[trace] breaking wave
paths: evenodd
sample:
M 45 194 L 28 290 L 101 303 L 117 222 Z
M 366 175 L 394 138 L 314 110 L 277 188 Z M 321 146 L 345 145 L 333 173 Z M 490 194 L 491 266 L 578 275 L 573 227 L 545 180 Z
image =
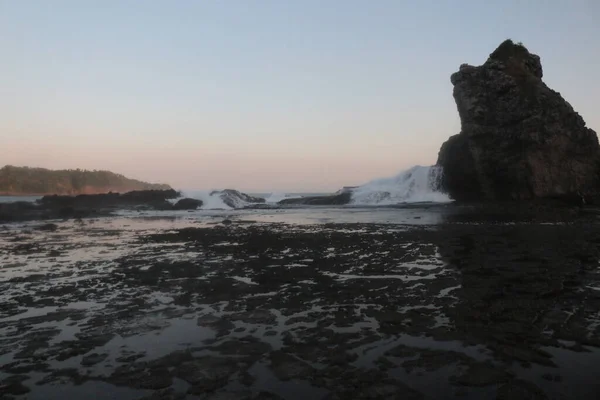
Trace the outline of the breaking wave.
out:
M 226 204 L 221 197 L 212 191 L 204 190 L 192 190 L 190 191 L 182 191 L 182 198 L 188 197 L 203 201 L 202 209 L 217 209 L 215 210 L 223 209 L 227 210 L 232 208 Z
M 265 198 L 255 197 L 229 188 L 224 190 L 204 191 L 183 191 L 181 199 L 187 197 L 201 200 L 204 204 L 199 208 L 209 210 L 224 210 L 244 208 L 250 205 L 265 203 Z
M 336 193 L 350 193 L 350 205 L 381 206 L 423 202 L 443 203 L 452 201 L 448 195 L 441 191 L 442 168 L 437 166 L 415 166 L 393 177 L 374 180 L 360 186 L 343 188 Z M 202 200 L 203 204 L 201 209 L 208 210 L 227 210 L 243 208 L 256 205 L 275 206 L 280 200 L 310 196 L 310 194 L 275 192 L 253 195 L 249 195 L 236 190 L 227 189 L 216 191 L 184 191 L 181 196 Z M 312 194 L 316 196 L 329 196 L 326 194 Z
M 448 202 L 452 201 L 449 196 L 441 191 L 441 182 L 443 171 L 441 167 L 437 166 L 415 166 L 393 177 L 374 180 L 363 185 L 350 189 L 352 193 L 351 198 L 351 204 L 356 205 L 391 205 L 403 203 L 430 202 Z
M 284 199 L 296 198 L 303 197 L 301 196 L 303 195 L 278 192 L 271 192 L 266 198 L 266 203 L 269 204 L 275 204 Z

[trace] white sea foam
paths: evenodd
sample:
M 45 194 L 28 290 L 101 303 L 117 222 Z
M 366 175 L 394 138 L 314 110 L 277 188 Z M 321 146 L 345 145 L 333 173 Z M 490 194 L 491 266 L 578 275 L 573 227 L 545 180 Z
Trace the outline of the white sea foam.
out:
M 448 195 L 440 191 L 442 172 L 441 167 L 433 166 L 415 166 L 393 177 L 374 180 L 360 186 L 343 188 L 340 192 L 351 191 L 351 205 L 392 205 L 405 203 L 428 202 L 442 203 L 451 201 Z M 210 210 L 221 209 L 228 210 L 232 209 L 224 200 L 235 208 L 241 208 L 254 204 L 249 202 L 249 198 L 242 193 L 234 191 L 194 191 L 182 191 L 182 197 L 189 197 L 204 201 L 201 209 Z M 303 195 L 280 192 L 272 192 L 265 196 L 266 204 L 275 204 L 284 199 L 303 197 Z
M 365 184 L 352 189 L 351 204 L 358 205 L 391 205 L 404 203 L 427 202 L 447 202 L 451 201 L 448 195 L 440 191 L 442 172 L 441 167 L 435 166 L 415 166 L 394 177 L 374 180 Z
M 197 199 L 203 202 L 201 209 L 210 210 L 222 210 L 238 209 L 257 204 L 265 203 L 263 202 L 257 201 L 251 196 L 236 190 L 227 189 L 225 190 L 217 190 L 213 191 L 199 190 L 182 191 L 182 197 L 187 197 Z

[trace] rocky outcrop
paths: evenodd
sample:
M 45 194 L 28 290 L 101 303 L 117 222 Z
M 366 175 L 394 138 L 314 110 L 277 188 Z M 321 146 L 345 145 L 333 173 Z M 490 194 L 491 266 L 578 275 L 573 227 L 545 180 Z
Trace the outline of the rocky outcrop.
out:
M 172 208 L 174 210 L 195 210 L 201 207 L 202 207 L 203 203 L 201 200 L 190 198 L 183 198 L 175 203 Z
M 597 134 L 587 127 L 583 119 L 561 95 L 548 87 L 542 80 L 543 72 L 539 56 L 530 53 L 523 45 L 507 40 L 494 51 L 483 65 L 477 67 L 464 64 L 451 77 L 462 129 L 459 134 L 451 137 L 442 146 L 438 156 L 438 164 L 444 168 L 443 188 L 456 200 L 520 200 L 554 198 L 574 199 L 578 201 L 592 200 L 600 193 L 600 149 Z
M 148 205 L 161 205 L 167 200 L 179 197 L 180 193 L 172 189 L 167 190 L 149 190 L 133 191 L 122 194 L 114 193 L 87 195 L 68 196 L 58 195 L 45 196 L 38 201 L 41 205 L 47 208 L 65 207 L 88 208 L 109 208 L 129 206 Z
M 342 190 L 337 193 L 332 195 L 320 196 L 312 196 L 296 198 L 292 198 L 281 200 L 276 204 L 283 205 L 345 205 L 350 203 L 352 196 L 352 190 Z
M 18 201 L 19 202 L 5 203 L 0 203 L 0 222 L 8 222 L 25 220 L 42 219 L 43 213 L 36 205 L 30 202 Z M 28 218 L 24 218 L 25 215 Z
M 169 189 L 167 190 L 140 190 L 132 191 L 125 193 L 120 196 L 120 201 L 125 204 L 150 204 L 153 202 L 159 202 L 179 197 L 181 193 L 173 189 Z
M 58 195 L 46 196 L 34 203 L 26 202 L 0 203 L 0 222 L 53 219 L 95 217 L 108 215 L 116 209 L 137 209 L 170 210 L 174 208 L 168 200 L 180 197 L 180 193 L 172 189 L 167 190 L 152 190 L 134 191 L 122 194 L 116 193 L 89 195 L 67 196 Z

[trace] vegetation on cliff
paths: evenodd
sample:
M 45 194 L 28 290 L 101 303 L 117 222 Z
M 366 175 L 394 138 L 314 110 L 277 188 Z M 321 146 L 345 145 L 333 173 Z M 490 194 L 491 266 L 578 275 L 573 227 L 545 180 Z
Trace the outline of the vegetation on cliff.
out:
M 78 169 L 60 170 L 52 170 L 41 168 L 6 166 L 0 169 L 0 195 L 34 195 L 57 194 L 67 195 L 104 193 L 113 192 L 126 192 L 136 190 L 163 190 L 172 189 L 168 184 L 153 184 L 127 178 L 125 176 L 108 171 L 91 171 Z

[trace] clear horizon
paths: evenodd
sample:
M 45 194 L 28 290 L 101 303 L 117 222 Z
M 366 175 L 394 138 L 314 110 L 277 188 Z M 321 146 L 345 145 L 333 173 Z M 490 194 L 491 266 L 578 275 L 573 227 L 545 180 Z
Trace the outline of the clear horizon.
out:
M 491 4 L 468 0 L 458 4 L 449 0 L 415 2 L 384 0 L 370 4 L 362 1 L 244 2 L 191 1 L 130 3 L 121 1 L 83 2 L 68 0 L 45 2 L 0 0 L 0 44 L 4 53 L 0 67 L 4 95 L 0 97 L 0 164 L 58 169 L 104 169 L 153 183 L 167 183 L 179 190 L 233 188 L 248 192 L 327 192 L 393 175 L 413 165 L 433 165 L 442 142 L 461 130 L 449 76 L 463 63 L 480 65 L 501 42 L 510 37 L 541 57 L 546 84 L 562 95 L 597 133 L 600 129 L 597 98 L 600 90 L 597 68 L 600 63 L 600 3 L 593 0 L 533 2 L 508 1 Z

